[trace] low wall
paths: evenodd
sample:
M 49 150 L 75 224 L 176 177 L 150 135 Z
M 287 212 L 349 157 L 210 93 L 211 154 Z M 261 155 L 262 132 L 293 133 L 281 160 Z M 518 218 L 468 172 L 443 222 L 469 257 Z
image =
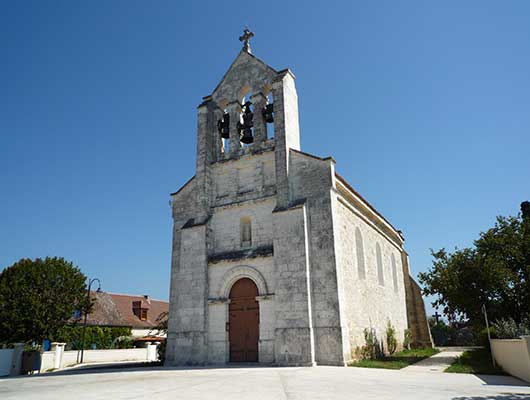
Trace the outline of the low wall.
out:
M 122 349 L 94 350 L 84 350 L 83 364 L 96 363 L 108 363 L 126 361 L 157 361 L 158 356 L 157 351 L 157 344 L 152 344 L 148 343 L 146 348 Z M 77 364 L 79 351 L 64 351 L 63 343 L 56 346 L 54 344 L 51 351 L 45 352 L 42 355 L 41 373 L 47 371 L 54 369 L 61 369 L 65 367 L 72 366 Z
M 530 382 L 530 336 L 524 336 L 519 339 L 492 339 L 491 342 L 492 353 L 497 363 L 501 366 L 503 370 L 512 375 L 528 382 Z
M 46 351 L 48 352 L 43 352 L 42 355 L 41 371 L 47 371 L 53 369 L 54 369 L 55 353 L 54 351 Z
M 119 349 L 97 350 L 84 350 L 83 363 L 96 363 L 122 361 L 148 361 L 147 356 L 147 350 L 144 348 L 137 348 L 133 349 Z M 65 351 L 63 357 L 62 364 L 65 366 L 73 365 L 77 363 L 77 351 Z

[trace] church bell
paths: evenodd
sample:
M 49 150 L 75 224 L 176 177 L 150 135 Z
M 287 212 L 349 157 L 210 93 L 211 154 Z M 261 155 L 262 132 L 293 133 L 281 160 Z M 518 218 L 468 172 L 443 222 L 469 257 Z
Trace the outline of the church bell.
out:
M 230 118 L 229 113 L 223 113 L 223 118 L 218 121 L 218 129 L 219 133 L 223 139 L 229 139 L 230 135 L 229 134 L 229 120 Z
M 253 143 L 252 129 L 243 127 L 243 134 L 241 138 L 241 142 L 245 144 L 249 144 Z
M 271 103 L 272 104 L 267 104 L 263 110 L 263 116 L 267 124 L 268 123 L 272 123 L 274 122 L 273 111 L 273 104 Z
M 249 144 L 253 143 L 252 126 L 253 128 L 253 114 L 250 107 L 252 104 L 249 100 L 244 104 L 243 123 L 238 125 L 242 131 L 241 142 L 245 144 Z

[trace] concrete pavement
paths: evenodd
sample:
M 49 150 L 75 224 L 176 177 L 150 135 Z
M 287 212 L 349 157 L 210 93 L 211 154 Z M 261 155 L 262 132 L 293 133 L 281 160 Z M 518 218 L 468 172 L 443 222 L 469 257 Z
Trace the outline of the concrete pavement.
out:
M 507 377 L 480 377 L 464 374 L 439 374 L 345 367 L 279 368 L 270 367 L 173 369 L 160 367 L 125 370 L 82 370 L 28 377 L 22 377 L 0 380 L 0 400 L 57 400 L 141 399 L 150 398 L 158 400 L 171 399 L 213 399 L 217 400 L 260 399 L 324 399 L 328 400 L 343 399 L 369 399 L 468 400 L 530 400 L 530 387 L 515 378 Z
M 407 372 L 428 372 L 441 373 L 453 363 L 457 357 L 459 357 L 465 351 L 472 348 L 459 347 L 461 348 L 440 348 L 440 352 L 428 358 L 416 363 L 402 369 L 402 371 Z

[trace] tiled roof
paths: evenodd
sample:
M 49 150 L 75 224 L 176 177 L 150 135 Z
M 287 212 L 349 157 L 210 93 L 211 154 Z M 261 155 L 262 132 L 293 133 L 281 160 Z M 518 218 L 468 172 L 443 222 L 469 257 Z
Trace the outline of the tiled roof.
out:
M 91 297 L 96 300 L 92 312 L 88 315 L 87 324 L 92 325 L 123 327 L 129 327 L 138 329 L 147 328 L 155 328 L 158 324 L 156 321 L 160 314 L 169 310 L 169 303 L 165 301 L 153 300 L 146 296 L 140 296 L 100 292 L 102 293 L 92 292 Z M 147 308 L 147 320 L 143 321 L 133 312 L 133 302 L 140 302 L 142 308 Z

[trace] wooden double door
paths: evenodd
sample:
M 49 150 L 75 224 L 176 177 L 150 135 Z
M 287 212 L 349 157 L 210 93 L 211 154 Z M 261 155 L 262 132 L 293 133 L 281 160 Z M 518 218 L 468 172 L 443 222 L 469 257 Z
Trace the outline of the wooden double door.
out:
M 259 304 L 256 298 L 258 291 L 256 286 L 252 280 L 247 278 L 242 278 L 233 285 L 230 293 L 229 316 L 229 334 L 230 362 L 258 362 L 259 319 Z

